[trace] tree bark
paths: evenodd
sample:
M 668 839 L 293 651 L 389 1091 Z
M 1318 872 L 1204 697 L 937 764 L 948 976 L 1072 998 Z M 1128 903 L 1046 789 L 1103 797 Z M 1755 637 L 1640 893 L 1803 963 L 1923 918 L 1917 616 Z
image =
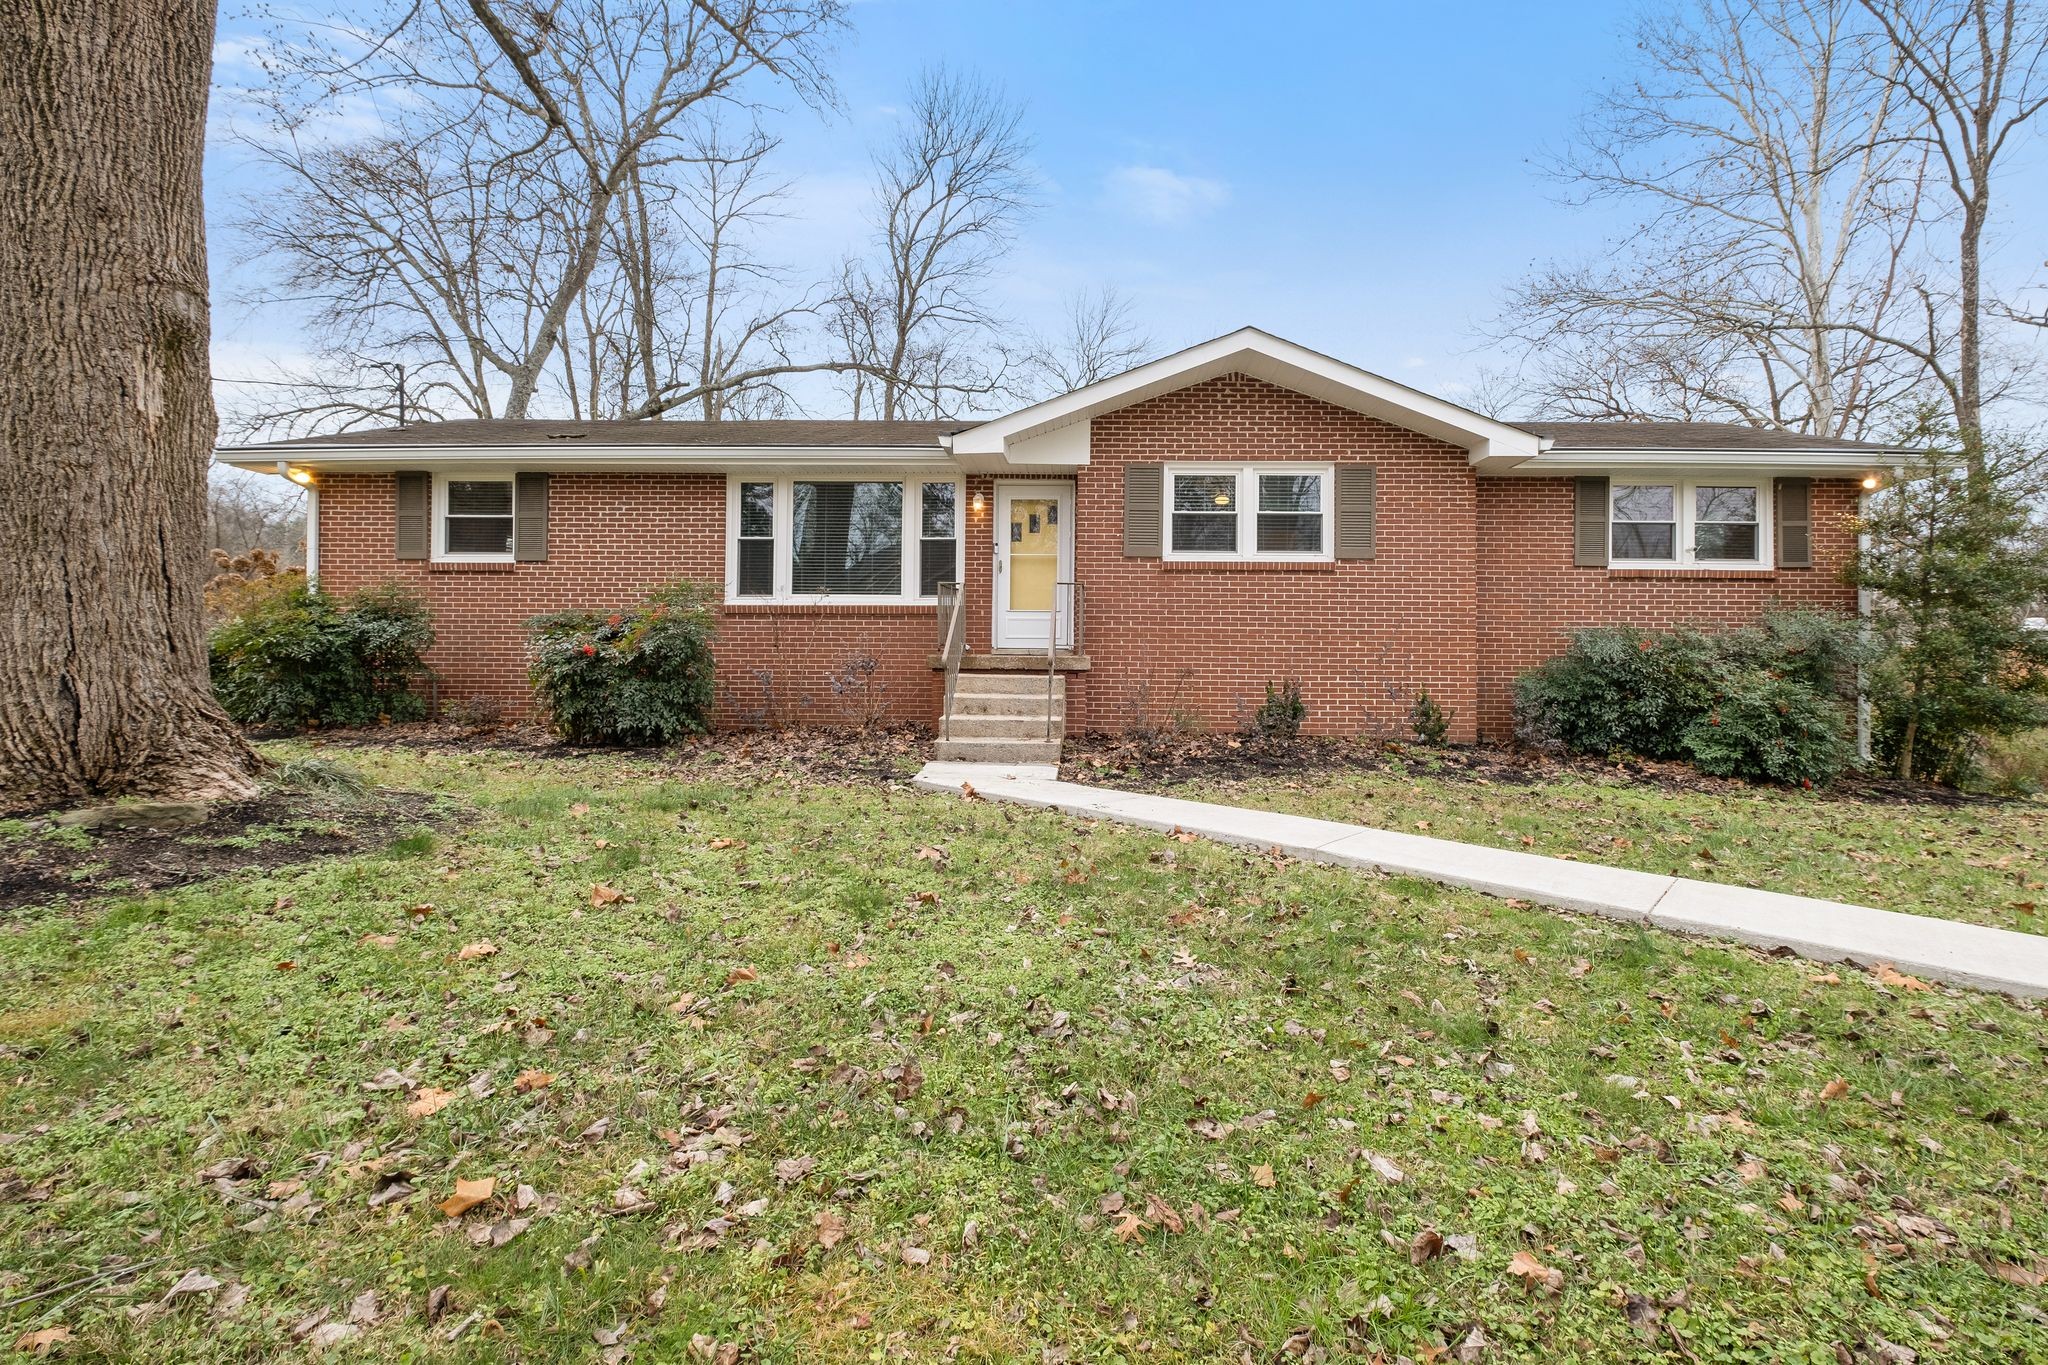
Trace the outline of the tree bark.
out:
M 250 795 L 259 760 L 211 696 L 201 616 L 206 471 L 216 427 L 210 388 L 208 296 L 201 175 L 214 22 L 214 0 L 8 0 L 0 24 L 0 810 L 33 810 L 83 798 L 131 794 L 182 798 Z

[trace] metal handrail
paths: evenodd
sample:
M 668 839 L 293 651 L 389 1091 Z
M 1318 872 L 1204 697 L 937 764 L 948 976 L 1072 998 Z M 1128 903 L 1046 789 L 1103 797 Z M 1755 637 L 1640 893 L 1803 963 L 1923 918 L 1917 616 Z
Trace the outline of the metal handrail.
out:
M 1046 739 L 1052 739 L 1055 709 L 1054 689 L 1059 651 L 1062 588 L 1066 590 L 1071 652 L 1079 653 L 1082 637 L 1083 606 L 1085 599 L 1083 586 L 1073 581 L 1055 581 L 1048 624 L 1048 642 L 1046 696 Z
M 945 673 L 940 738 L 950 740 L 950 723 L 965 642 L 964 594 L 960 582 L 942 582 L 937 585 L 938 617 L 940 654 Z

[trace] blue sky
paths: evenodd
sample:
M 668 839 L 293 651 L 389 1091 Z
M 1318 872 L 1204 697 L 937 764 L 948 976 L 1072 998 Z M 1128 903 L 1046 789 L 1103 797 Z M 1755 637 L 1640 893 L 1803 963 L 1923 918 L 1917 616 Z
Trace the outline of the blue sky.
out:
M 798 186 L 785 223 L 764 253 L 818 273 L 864 237 L 868 147 L 886 137 L 897 105 L 918 69 L 940 62 L 995 78 L 1024 104 L 1041 183 L 1040 204 L 997 283 L 997 303 L 1026 327 L 1049 325 L 1072 289 L 1115 284 L 1132 302 L 1155 346 L 1170 350 L 1249 322 L 1423 388 L 1455 396 L 1490 357 L 1478 333 L 1507 285 L 1537 261 L 1606 251 L 1625 226 L 1612 215 L 1563 205 L 1537 169 L 1543 153 L 1563 147 L 1591 94 L 1627 65 L 1630 4 L 1243 4 L 957 0 L 859 0 L 835 66 L 843 109 L 827 119 L 799 110 L 771 122 L 786 141 L 775 165 Z M 298 349 L 289 313 L 236 307 L 232 239 L 217 233 L 217 373 Z M 216 200 L 249 185 L 231 153 L 220 148 L 209 167 Z M 222 37 L 246 31 L 230 14 Z

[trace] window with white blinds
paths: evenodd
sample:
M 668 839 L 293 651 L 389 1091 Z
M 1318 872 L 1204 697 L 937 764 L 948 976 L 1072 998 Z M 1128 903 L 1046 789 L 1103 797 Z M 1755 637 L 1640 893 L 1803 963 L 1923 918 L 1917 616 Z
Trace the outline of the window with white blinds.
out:
M 730 482 L 727 593 L 734 600 L 821 602 L 836 598 L 914 602 L 933 599 L 938 583 L 960 577 L 959 483 L 955 480 L 796 477 L 764 479 L 734 477 Z

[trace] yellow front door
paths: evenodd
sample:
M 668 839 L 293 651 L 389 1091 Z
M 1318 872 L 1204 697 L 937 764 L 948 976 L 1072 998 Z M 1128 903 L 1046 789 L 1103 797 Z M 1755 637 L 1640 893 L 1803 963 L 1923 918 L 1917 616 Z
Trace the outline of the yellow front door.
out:
M 1056 611 L 1061 582 L 1070 577 L 1072 496 L 1067 486 L 1039 484 L 999 489 L 996 526 L 998 540 L 995 639 L 997 648 L 1043 649 L 1056 618 L 1066 616 L 1065 610 Z M 1062 644 L 1071 639 L 1071 623 L 1061 618 L 1059 628 Z

